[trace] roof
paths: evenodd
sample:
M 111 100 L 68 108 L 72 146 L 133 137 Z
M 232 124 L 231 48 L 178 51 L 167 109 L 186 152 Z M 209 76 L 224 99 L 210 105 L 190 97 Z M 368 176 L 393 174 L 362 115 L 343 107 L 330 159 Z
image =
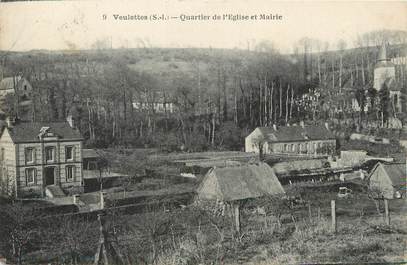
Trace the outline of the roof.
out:
M 394 65 L 387 56 L 386 44 L 383 42 L 380 48 L 378 57 L 376 66 L 374 67 L 394 67 Z
M 381 163 L 379 162 L 373 169 L 370 175 L 380 166 L 383 168 L 389 178 L 392 182 L 393 186 L 399 186 L 406 185 L 406 163 Z
M 318 169 L 323 168 L 326 161 L 327 160 L 315 159 L 309 159 L 307 160 L 302 160 L 286 161 L 277 163 L 273 165 L 273 169 L 274 169 L 276 174 L 279 175 L 286 175 L 294 171 L 299 171 L 309 169 L 307 170 Z
M 83 149 L 82 153 L 82 157 L 85 159 L 86 158 L 97 158 L 101 156 L 95 151 L 97 150 L 91 149 Z
M 391 180 L 394 186 L 398 186 L 405 185 L 406 181 L 406 164 L 404 163 L 399 163 L 395 164 L 382 164 L 384 169 Z
M 322 140 L 335 139 L 334 134 L 323 125 L 311 125 L 309 126 L 290 126 L 278 127 L 276 131 L 273 127 L 258 127 L 264 136 L 268 141 L 275 142 L 293 141 L 316 140 Z
M 38 122 L 34 123 L 30 122 L 18 122 L 12 126 L 14 127 L 8 128 L 10 135 L 14 143 L 25 142 L 38 142 L 39 140 L 38 136 L 40 132 L 42 127 L 49 127 L 49 131 L 57 135 L 60 139 L 69 140 L 81 140 L 83 139 L 81 135 L 77 129 L 71 128 L 67 122 L 63 122 L 43 123 Z
M 255 198 L 270 195 L 276 195 L 285 193 L 283 188 L 276 176 L 273 169 L 265 163 L 261 163 L 257 164 L 249 164 L 241 166 L 217 168 L 216 167 L 208 171 L 198 189 L 198 195 L 200 198 L 211 199 L 216 199 L 211 195 L 215 194 L 216 198 L 226 201 L 232 201 L 241 200 L 249 198 Z M 211 185 L 210 182 L 216 183 L 216 185 Z

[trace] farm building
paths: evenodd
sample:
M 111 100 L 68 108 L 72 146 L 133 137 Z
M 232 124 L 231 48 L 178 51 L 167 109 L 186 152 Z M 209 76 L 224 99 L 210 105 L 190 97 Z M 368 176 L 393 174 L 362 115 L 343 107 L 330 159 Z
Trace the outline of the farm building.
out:
M 69 192 L 80 192 L 83 188 L 82 157 L 82 143 L 83 139 L 78 130 L 72 128 L 65 122 L 49 123 L 9 122 L 0 135 L 0 163 L 3 170 L 7 174 L 2 174 L 3 181 L 7 181 L 8 193 L 14 193 L 16 197 L 31 196 L 43 196 L 47 191 L 52 193 L 52 191 L 63 194 L 63 190 Z
M 372 190 L 380 193 L 384 198 L 391 199 L 396 198 L 401 196 L 405 198 L 406 190 L 406 163 L 398 163 L 388 164 L 379 162 L 372 170 L 369 177 L 369 186 Z
M 245 138 L 245 151 L 259 153 L 259 146 L 262 150 L 263 154 L 302 154 L 306 155 L 317 154 L 321 155 L 332 154 L 336 148 L 336 140 L 334 135 L 329 129 L 327 123 L 325 126 L 315 125 L 305 126 L 302 122 L 300 126 L 287 126 L 279 127 L 275 126 L 271 127 L 258 127 Z
M 263 196 L 284 194 L 285 193 L 283 188 L 276 176 L 273 169 L 265 163 L 261 163 L 257 164 L 249 164 L 241 166 L 236 166 L 219 168 L 215 167 L 208 171 L 197 190 L 197 200 L 214 200 L 228 202 L 237 201 L 246 199 L 262 197 Z

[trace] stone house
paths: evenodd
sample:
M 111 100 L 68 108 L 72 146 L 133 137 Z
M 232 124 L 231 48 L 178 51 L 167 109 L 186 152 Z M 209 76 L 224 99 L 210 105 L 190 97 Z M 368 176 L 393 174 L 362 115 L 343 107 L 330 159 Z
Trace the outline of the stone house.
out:
M 13 194 L 17 197 L 34 196 L 44 196 L 48 186 L 54 190 L 59 190 L 59 194 L 78 193 L 83 190 L 82 155 L 82 145 L 83 139 L 78 130 L 69 126 L 67 122 L 43 123 L 18 122 L 14 123 L 9 122 L 0 135 L 0 164 L 3 171 L 7 174 L 2 174 L 3 178 L 7 177 L 7 182 L 10 187 L 9 192 Z
M 259 147 L 262 146 L 263 154 L 285 154 L 324 155 L 332 154 L 336 148 L 336 140 L 334 134 L 329 129 L 327 123 L 325 126 L 321 125 L 312 125 L 306 126 L 302 123 L 298 126 L 287 126 L 279 127 L 275 126 L 271 127 L 259 127 L 257 128 L 245 138 L 245 151 L 250 152 L 259 153 Z

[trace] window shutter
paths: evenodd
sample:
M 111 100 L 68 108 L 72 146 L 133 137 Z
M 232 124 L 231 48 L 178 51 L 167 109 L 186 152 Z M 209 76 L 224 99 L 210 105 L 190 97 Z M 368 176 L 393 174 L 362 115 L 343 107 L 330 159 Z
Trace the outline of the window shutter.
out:
M 36 161 L 36 148 L 34 148 L 32 149 L 33 155 L 33 162 L 35 165 Z
M 37 184 L 37 170 L 35 167 L 34 172 L 34 174 L 33 179 L 34 177 L 33 181 L 34 179 L 34 184 Z M 35 159 L 35 156 L 34 157 Z
M 76 161 L 76 156 L 75 158 L 76 153 L 75 146 L 72 146 L 72 160 L 75 161 Z
M 25 171 L 25 185 L 28 186 L 28 172 L 26 168 Z

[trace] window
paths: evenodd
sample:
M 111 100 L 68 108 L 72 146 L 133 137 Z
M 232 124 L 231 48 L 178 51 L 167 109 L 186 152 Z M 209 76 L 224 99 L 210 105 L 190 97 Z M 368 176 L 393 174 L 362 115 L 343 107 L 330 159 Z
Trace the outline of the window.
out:
M 25 151 L 25 159 L 26 163 L 33 163 L 34 161 L 34 155 L 35 153 L 34 148 L 26 148 Z
M 49 162 L 55 161 L 54 160 L 54 147 L 46 147 L 45 150 L 46 161 Z
M 287 149 L 287 144 L 284 144 L 283 150 L 285 151 L 289 151 Z
M 4 161 L 5 159 L 5 150 L 6 149 L 2 148 L 0 150 L 0 161 Z
M 74 147 L 72 146 L 68 146 L 65 148 L 65 152 L 66 160 L 73 160 L 73 151 Z
M 36 173 L 36 169 L 34 168 L 27 168 L 25 171 L 26 179 L 26 183 L 27 185 L 32 184 L 36 183 L 35 182 Z
M 88 164 L 88 168 L 86 169 L 91 170 L 97 170 L 97 162 L 89 162 Z
M 69 181 L 73 181 L 74 179 L 75 167 L 73 166 L 66 166 L 66 179 L 67 183 Z

